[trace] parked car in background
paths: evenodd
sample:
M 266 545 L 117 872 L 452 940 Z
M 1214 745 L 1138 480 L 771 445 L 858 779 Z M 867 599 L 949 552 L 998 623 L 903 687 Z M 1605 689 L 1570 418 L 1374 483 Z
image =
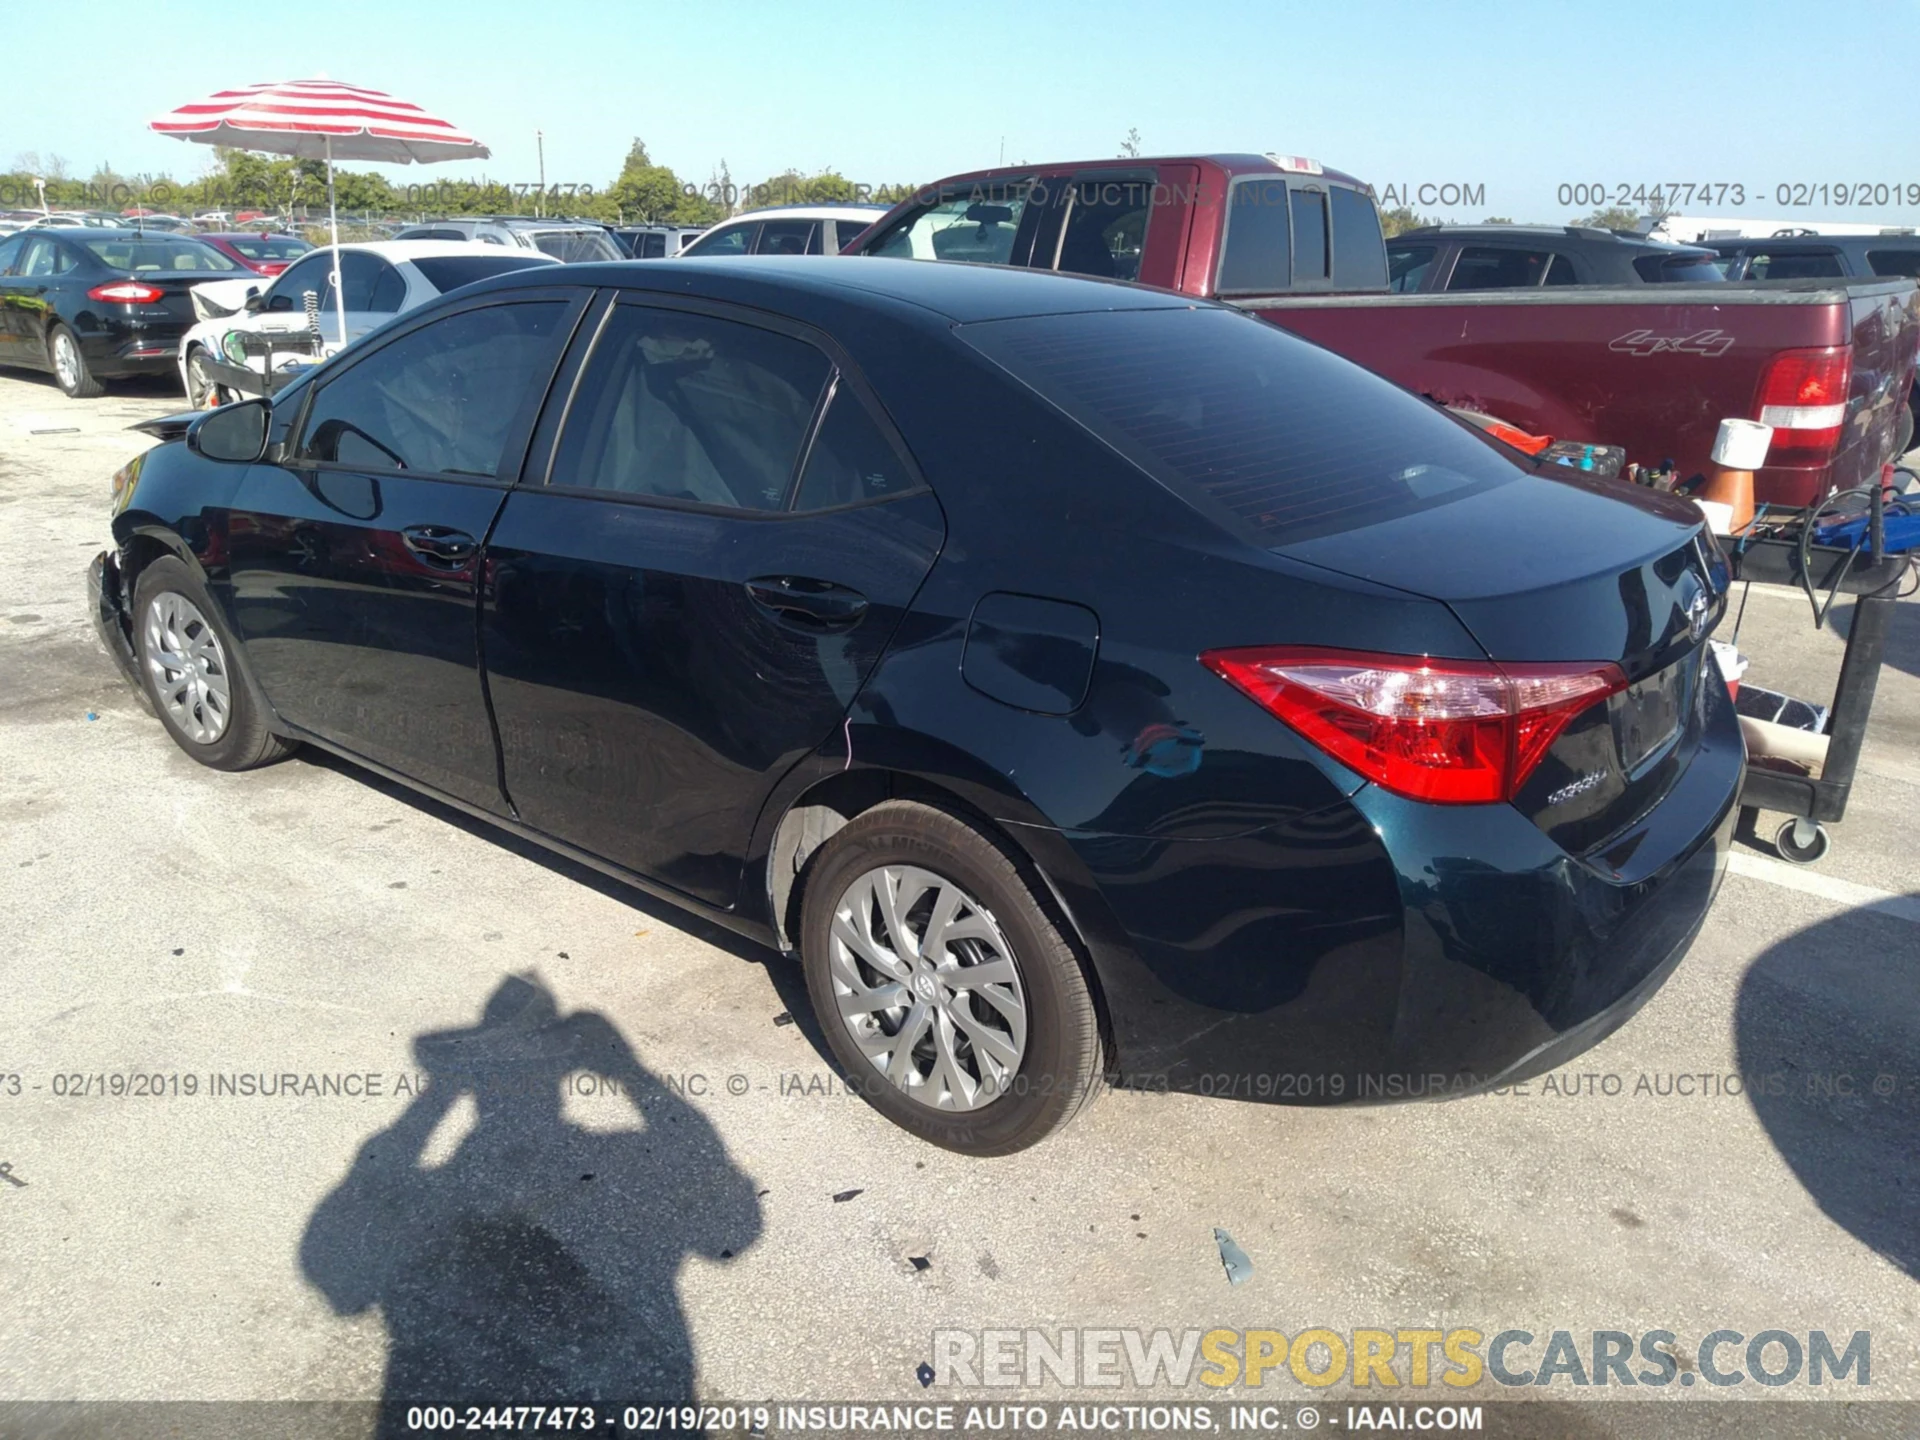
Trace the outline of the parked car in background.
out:
M 1394 293 L 1427 293 L 1574 285 L 1629 285 L 1667 283 L 1714 283 L 1721 278 L 1713 250 L 1649 240 L 1596 227 L 1491 224 L 1430 226 L 1404 232 L 1387 240 L 1389 287 Z
M 680 252 L 682 256 L 763 255 L 831 255 L 840 253 L 871 224 L 886 213 L 886 207 L 874 205 L 796 205 L 745 213 L 709 228 Z
M 1623 447 L 1628 461 L 1656 468 L 1672 460 L 1681 480 L 1704 472 L 1722 418 L 1751 418 L 1776 426 L 1772 449 L 1755 482 L 1758 499 L 1796 507 L 1872 480 L 1899 449 L 1920 340 L 1920 301 L 1909 279 L 1831 280 L 1758 287 L 1702 282 L 1393 293 L 1377 207 L 1365 183 L 1300 156 L 1211 155 L 998 168 L 950 178 L 917 190 L 855 243 L 857 254 L 990 262 L 1119 278 L 1220 299 L 1332 349 L 1434 400 L 1560 440 Z
M 270 277 L 278 275 L 297 259 L 315 249 L 312 244 L 297 236 L 267 232 L 229 232 L 205 232 L 198 237 L 221 251 L 253 273 Z
M 106 380 L 166 372 L 176 364 L 179 340 L 195 320 L 189 290 L 198 283 L 241 271 L 236 261 L 196 238 L 153 231 L 113 230 L 90 226 L 50 227 L 38 226 L 0 240 L 0 364 L 50 372 L 66 396 L 78 398 L 99 395 Z
M 610 233 L 614 241 L 629 257 L 640 259 L 665 258 L 677 255 L 683 247 L 704 233 L 705 227 L 665 225 L 616 226 Z
M 279 359 L 296 362 L 337 349 L 339 307 L 331 285 L 334 251 L 312 247 L 263 289 L 222 285 L 202 308 L 225 308 L 233 300 L 239 308 L 201 320 L 182 335 L 177 362 L 184 390 L 195 408 L 235 397 L 225 392 L 214 367 L 223 362 L 255 370 L 277 363 L 275 356 L 254 352 L 250 339 L 311 333 L 306 298 L 312 294 L 318 305 L 319 331 L 309 350 L 288 346 Z M 339 259 L 348 343 L 396 316 L 461 286 L 508 271 L 561 263 L 538 251 L 507 250 L 481 242 L 415 240 L 341 245 Z
M 1717 239 L 1704 242 L 1719 256 L 1728 280 L 1764 280 L 1829 278 L 1920 277 L 1920 235 L 1903 233 L 1865 235 L 1840 235 L 1805 233 L 1757 238 Z
M 1705 649 L 1728 583 L 1694 506 L 1653 493 L 1547 476 L 1381 377 L 1220 304 L 1137 287 L 994 268 L 772 259 L 749 266 L 697 259 L 507 274 L 422 308 L 276 397 L 148 426 L 165 440 L 115 481 L 114 548 L 91 567 L 97 631 L 183 752 L 211 768 L 247 770 L 307 741 L 793 954 L 836 1062 L 879 1111 L 924 1140 L 982 1156 L 1028 1147 L 1071 1119 L 1106 1078 L 1203 1092 L 1217 1073 L 1293 1077 L 1229 1093 L 1315 1103 L 1473 1092 L 1559 1067 L 1625 1021 L 1677 966 L 1709 910 L 1730 845 L 1745 756 L 1734 706 Z
M 480 218 L 438 220 L 401 228 L 392 235 L 394 240 L 474 241 L 537 251 L 569 264 L 627 258 L 609 236 L 605 227 L 591 222 L 571 222 L 521 218 Z

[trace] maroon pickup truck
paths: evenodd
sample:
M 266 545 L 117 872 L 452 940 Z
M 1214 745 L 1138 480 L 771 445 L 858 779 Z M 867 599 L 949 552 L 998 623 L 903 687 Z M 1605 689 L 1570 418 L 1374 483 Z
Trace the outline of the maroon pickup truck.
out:
M 1658 468 L 1671 459 L 1683 479 L 1703 470 L 1722 418 L 1762 419 L 1776 428 L 1768 463 L 1756 477 L 1756 498 L 1793 507 L 1868 481 L 1905 448 L 1913 425 L 1906 404 L 1920 342 L 1920 305 L 1912 280 L 1697 283 L 1627 287 L 1568 285 L 1435 294 L 1390 294 L 1382 230 L 1371 189 L 1359 180 L 1295 156 L 1216 155 L 1004 168 L 957 176 L 923 188 L 882 217 L 843 253 L 1006 264 L 1108 277 L 1225 301 L 1337 352 L 1445 405 L 1478 411 L 1537 435 L 1624 447 L 1629 461 Z

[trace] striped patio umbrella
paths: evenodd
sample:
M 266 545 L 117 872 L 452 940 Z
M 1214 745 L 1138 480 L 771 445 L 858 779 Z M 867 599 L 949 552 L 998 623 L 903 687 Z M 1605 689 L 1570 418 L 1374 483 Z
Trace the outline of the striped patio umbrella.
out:
M 329 218 L 333 250 L 333 282 L 341 343 L 345 343 L 345 306 L 339 276 L 339 241 L 333 177 L 334 160 L 418 163 L 489 157 L 489 149 L 444 119 L 383 92 L 322 78 L 247 86 L 218 92 L 149 121 L 149 129 L 199 143 L 327 161 Z

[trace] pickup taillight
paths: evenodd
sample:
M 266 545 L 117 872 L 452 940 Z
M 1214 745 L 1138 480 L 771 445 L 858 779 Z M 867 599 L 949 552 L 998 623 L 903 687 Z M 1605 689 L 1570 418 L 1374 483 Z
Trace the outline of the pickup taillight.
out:
M 1760 382 L 1755 418 L 1775 428 L 1766 459 L 1767 465 L 1820 466 L 1831 462 L 1843 433 L 1851 374 L 1851 347 L 1785 350 L 1773 356 Z

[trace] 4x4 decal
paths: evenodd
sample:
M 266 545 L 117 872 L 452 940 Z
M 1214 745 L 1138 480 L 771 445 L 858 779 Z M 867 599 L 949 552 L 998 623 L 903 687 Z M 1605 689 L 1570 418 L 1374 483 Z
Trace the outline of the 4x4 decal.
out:
M 1644 328 L 1629 332 L 1612 340 L 1608 348 L 1612 351 L 1644 356 L 1666 353 L 1696 354 L 1711 357 L 1721 356 L 1734 344 L 1734 336 L 1717 329 L 1705 329 L 1688 335 L 1659 336 Z

